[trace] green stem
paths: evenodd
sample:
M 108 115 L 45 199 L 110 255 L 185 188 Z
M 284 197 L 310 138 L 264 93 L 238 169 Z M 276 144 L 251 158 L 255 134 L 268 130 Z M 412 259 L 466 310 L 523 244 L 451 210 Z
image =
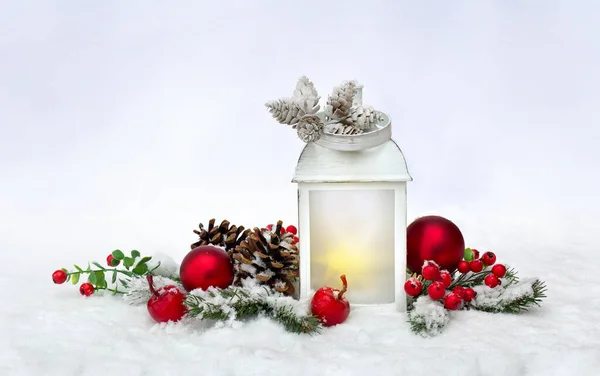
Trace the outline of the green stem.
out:
M 77 275 L 84 274 L 90 274 L 98 271 L 107 272 L 115 272 L 123 274 L 129 277 L 132 277 L 134 273 L 128 271 L 116 269 L 100 269 L 98 270 L 87 270 L 79 271 L 67 272 L 67 276 Z
M 99 287 L 95 286 L 95 289 L 98 290 L 104 290 L 109 291 L 115 293 L 124 294 L 125 292 L 117 290 L 118 289 L 113 289 L 106 287 Z

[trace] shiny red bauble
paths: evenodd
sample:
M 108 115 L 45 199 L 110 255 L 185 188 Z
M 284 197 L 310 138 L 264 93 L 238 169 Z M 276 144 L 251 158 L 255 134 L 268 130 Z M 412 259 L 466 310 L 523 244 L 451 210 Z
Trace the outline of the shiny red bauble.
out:
M 67 273 L 62 269 L 60 269 L 53 272 L 52 277 L 53 282 L 56 284 L 60 284 L 64 283 L 67 279 Z
M 161 323 L 171 321 L 178 321 L 186 314 L 186 308 L 184 304 L 186 296 L 174 285 L 165 286 L 156 290 L 154 288 L 152 275 L 148 273 L 147 277 L 149 288 L 152 294 L 147 303 L 147 309 L 151 317 L 157 322 Z
M 465 260 L 461 260 L 458 264 L 458 266 L 457 267 L 459 272 L 465 274 L 463 273 L 467 273 L 470 271 L 470 267 L 469 262 Z
M 491 271 L 496 277 L 501 278 L 505 276 L 507 271 L 506 267 L 502 264 L 497 264 L 492 267 Z
M 444 306 L 449 310 L 458 310 L 462 304 L 462 300 L 460 296 L 454 293 L 449 293 L 451 294 L 446 295 L 444 299 Z
M 323 287 L 318 290 L 313 297 L 311 303 L 311 311 L 314 316 L 318 317 L 322 324 L 327 327 L 337 325 L 344 322 L 350 314 L 350 304 L 345 297 L 344 294 L 347 290 L 347 280 L 345 274 L 340 277 L 344 287 L 340 290 L 329 287 Z
M 416 296 L 420 294 L 422 290 L 422 284 L 417 278 L 411 277 L 406 281 L 404 285 L 404 289 L 407 295 L 412 296 Z
M 480 259 L 485 264 L 483 265 L 489 266 L 493 265 L 496 261 L 496 256 L 493 252 L 489 252 L 489 251 L 483 254 Z
M 180 268 L 180 277 L 181 283 L 187 292 L 198 288 L 205 290 L 211 287 L 221 288 L 223 289 L 228 287 L 232 284 L 234 277 L 233 265 L 229 255 L 222 249 L 215 246 L 208 245 L 204 245 L 195 248 L 188 253 L 182 261 Z
M 447 219 L 439 216 L 424 216 L 413 221 L 407 228 L 407 267 L 414 272 L 418 272 L 421 268 L 425 260 L 431 260 L 438 264 L 441 269 L 445 269 L 452 272 L 456 269 L 459 262 L 463 259 L 465 247 L 464 239 L 460 230 L 454 223 Z
M 428 288 L 428 293 L 429 297 L 433 300 L 439 300 L 443 298 L 446 292 L 445 288 L 442 282 L 436 281 L 431 284 Z

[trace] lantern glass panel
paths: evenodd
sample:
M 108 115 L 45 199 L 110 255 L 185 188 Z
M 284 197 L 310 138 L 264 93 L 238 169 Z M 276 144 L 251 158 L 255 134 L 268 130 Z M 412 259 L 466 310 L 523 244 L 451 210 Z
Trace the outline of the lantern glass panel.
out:
M 313 190 L 309 192 L 310 238 L 310 288 L 315 290 L 323 286 L 341 288 L 340 275 L 346 274 L 349 286 L 347 296 L 350 302 L 358 304 L 370 304 L 393 303 L 395 299 L 395 265 L 394 261 L 395 241 L 395 191 L 391 189 L 361 189 L 357 190 Z

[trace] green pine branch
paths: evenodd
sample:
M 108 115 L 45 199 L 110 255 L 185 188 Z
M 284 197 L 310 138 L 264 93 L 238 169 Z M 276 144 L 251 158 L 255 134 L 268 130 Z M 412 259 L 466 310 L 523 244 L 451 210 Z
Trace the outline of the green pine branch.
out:
M 457 271 L 456 270 L 453 276 L 453 281 L 449 288 L 451 291 L 455 286 L 468 287 L 472 287 L 484 284 L 485 277 L 491 273 L 491 268 L 488 267 L 480 272 L 476 273 L 471 272 L 463 274 Z M 506 274 L 503 278 L 506 282 L 505 287 L 518 282 L 519 280 L 517 275 L 517 271 L 513 268 L 507 266 Z
M 529 310 L 533 306 L 540 306 L 541 301 L 546 297 L 547 288 L 545 282 L 540 280 L 537 280 L 532 283 L 532 294 L 528 294 L 509 300 L 503 302 L 503 304 L 488 305 L 484 304 L 476 304 L 471 306 L 473 309 L 486 312 L 495 313 L 501 313 L 518 314 Z
M 203 320 L 207 320 L 226 321 L 230 319 L 243 320 L 249 319 L 263 315 L 272 319 L 279 323 L 288 331 L 295 333 L 305 333 L 309 334 L 321 332 L 321 325 L 317 317 L 310 315 L 304 316 L 300 316 L 295 313 L 292 306 L 276 304 L 273 300 L 267 300 L 270 294 L 266 289 L 268 295 L 252 295 L 241 288 L 230 287 L 225 289 L 215 290 L 208 292 L 208 299 L 197 295 L 189 294 L 185 302 L 190 317 L 197 317 Z M 222 298 L 227 299 L 227 303 L 221 305 L 213 303 L 209 299 L 216 297 L 218 293 Z

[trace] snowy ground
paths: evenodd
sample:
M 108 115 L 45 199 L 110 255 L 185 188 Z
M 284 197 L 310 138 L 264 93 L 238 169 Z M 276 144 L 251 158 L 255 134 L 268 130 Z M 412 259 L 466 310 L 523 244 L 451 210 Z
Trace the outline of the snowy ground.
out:
M 76 288 L 70 285 L 56 286 L 51 283 L 50 274 L 56 267 L 49 257 L 37 266 L 15 255 L 10 269 L 1 274 L 2 295 L 0 309 L 0 376 L 29 375 L 102 375 L 106 373 L 136 375 L 403 375 L 441 372 L 445 375 L 596 375 L 600 365 L 600 290 L 591 277 L 598 273 L 595 263 L 581 261 L 590 254 L 587 246 L 550 246 L 525 242 L 509 247 L 512 242 L 504 239 L 505 247 L 495 248 L 500 260 L 513 264 L 523 276 L 541 276 L 548 284 L 549 292 L 543 308 L 521 316 L 497 315 L 475 312 L 456 312 L 444 334 L 434 339 L 424 339 L 411 334 L 404 315 L 387 307 L 354 309 L 346 324 L 326 330 L 314 337 L 289 334 L 270 321 L 260 320 L 243 324 L 238 328 L 207 328 L 177 324 L 166 327 L 153 324 L 143 307 L 130 307 L 118 298 L 97 296 L 86 299 L 78 295 Z M 34 277 L 22 289 L 24 269 Z M 493 232 L 499 238 L 503 237 L 501 232 Z M 490 243 L 498 244 L 490 237 Z

